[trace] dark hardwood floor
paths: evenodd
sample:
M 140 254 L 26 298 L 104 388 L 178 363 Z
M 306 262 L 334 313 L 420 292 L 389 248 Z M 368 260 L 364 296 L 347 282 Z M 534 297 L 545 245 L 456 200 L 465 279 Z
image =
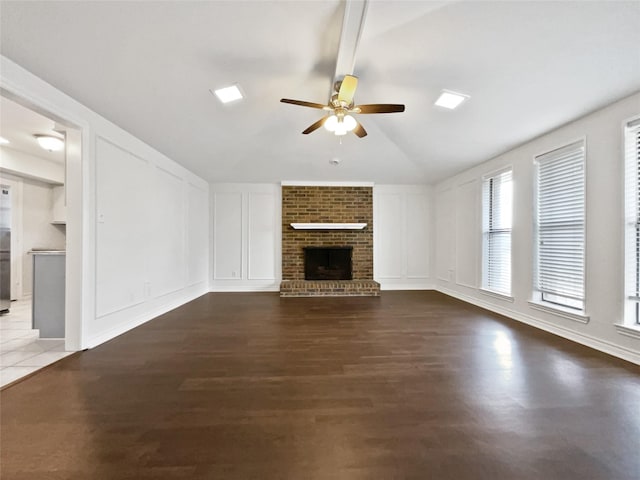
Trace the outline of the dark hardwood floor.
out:
M 380 298 L 282 298 L 272 293 L 206 295 L 95 349 L 74 355 L 1 392 L 1 480 L 67 479 L 457 479 L 607 480 L 640 478 L 640 368 L 434 292 L 384 292 Z

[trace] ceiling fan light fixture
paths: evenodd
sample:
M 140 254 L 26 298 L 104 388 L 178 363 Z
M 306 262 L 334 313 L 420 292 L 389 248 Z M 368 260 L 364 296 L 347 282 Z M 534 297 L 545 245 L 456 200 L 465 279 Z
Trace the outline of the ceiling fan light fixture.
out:
M 338 124 L 338 117 L 335 115 L 331 115 L 325 120 L 324 125 L 325 129 L 331 132 L 335 132 L 336 129 Z
M 59 137 L 53 135 L 43 134 L 36 134 L 34 135 L 40 147 L 50 152 L 59 151 L 63 149 L 65 144 L 63 139 Z
M 283 98 L 279 102 L 323 110 L 328 113 L 305 129 L 302 134 L 307 135 L 322 127 L 338 136 L 344 136 L 350 131 L 360 138 L 367 136 L 366 130 L 351 114 L 375 114 L 405 112 L 405 104 L 375 104 L 355 105 L 353 98 L 357 85 L 358 79 L 352 75 L 346 75 L 343 80 L 334 86 L 339 91 L 332 95 L 327 105 L 299 100 Z
M 447 90 L 443 90 L 438 98 L 435 103 L 435 105 L 441 107 L 453 110 L 470 97 L 467 95 Z
M 348 131 L 344 122 L 338 122 L 338 123 L 334 132 L 335 136 L 342 136 L 347 135 Z
M 357 121 L 350 115 L 339 116 L 334 114 L 330 116 L 325 120 L 324 125 L 325 129 L 333 133 L 338 136 L 342 136 L 355 129 L 357 125 Z
M 345 115 L 343 121 L 344 126 L 348 132 L 354 130 L 357 125 L 357 120 L 356 122 L 355 118 L 350 115 Z

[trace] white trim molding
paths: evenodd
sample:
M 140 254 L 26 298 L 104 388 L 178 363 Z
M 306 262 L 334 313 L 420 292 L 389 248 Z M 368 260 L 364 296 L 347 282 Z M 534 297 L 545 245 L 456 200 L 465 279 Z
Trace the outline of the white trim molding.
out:
M 458 299 L 531 326 L 559 336 L 569 340 L 630 362 L 635 364 L 640 365 L 640 352 L 614 344 L 613 343 L 580 333 L 557 324 L 546 321 L 542 319 L 507 308 L 495 305 L 461 293 L 439 286 L 435 290 L 444 294 Z
M 423 290 L 421 291 L 430 290 L 434 290 L 434 286 L 431 282 L 427 281 L 423 282 L 400 282 L 398 283 L 386 282 L 382 279 L 375 279 L 380 285 L 381 291 L 391 291 L 398 290 L 402 291 L 411 290 Z
M 638 339 L 640 339 L 640 326 L 638 327 L 620 324 L 616 324 L 615 327 L 619 334 Z
M 557 306 L 551 306 L 545 303 L 540 302 L 536 301 L 528 301 L 530 307 L 536 310 L 562 317 L 571 320 L 581 323 L 585 324 L 589 323 L 590 317 L 584 314 L 570 311 L 567 309 Z
M 254 292 L 280 292 L 280 282 L 253 282 L 250 284 L 246 282 L 240 282 L 236 285 L 225 284 L 219 282 L 211 285 L 209 291 L 211 293 L 231 293 Z
M 308 186 L 331 187 L 373 187 L 375 182 L 361 182 L 353 181 L 355 182 L 343 181 L 281 181 L 281 186 Z
M 495 292 L 491 290 L 480 288 L 478 290 L 481 294 L 485 295 L 513 303 L 515 300 L 513 296 L 501 294 L 502 293 Z
M 367 223 L 291 223 L 291 228 L 298 230 L 359 230 L 364 229 L 367 225 Z

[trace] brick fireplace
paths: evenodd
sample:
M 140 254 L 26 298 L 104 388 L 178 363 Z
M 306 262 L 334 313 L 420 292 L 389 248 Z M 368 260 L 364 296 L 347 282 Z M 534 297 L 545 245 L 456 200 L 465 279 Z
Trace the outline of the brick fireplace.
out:
M 373 280 L 373 206 L 372 187 L 352 186 L 296 186 L 282 185 L 282 281 L 280 289 L 281 296 L 378 296 L 380 291 L 379 284 Z M 342 247 L 351 250 L 351 280 L 305 280 L 305 248 Z M 345 224 L 366 223 L 364 229 L 293 229 L 292 223 L 308 223 Z

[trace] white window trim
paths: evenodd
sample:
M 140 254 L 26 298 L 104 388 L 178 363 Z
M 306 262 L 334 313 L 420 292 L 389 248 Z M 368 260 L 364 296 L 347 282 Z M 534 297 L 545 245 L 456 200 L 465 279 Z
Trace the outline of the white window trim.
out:
M 486 173 L 481 177 L 480 188 L 480 194 L 481 216 L 480 221 L 481 227 L 482 243 L 480 253 L 480 268 L 479 272 L 480 276 L 478 284 L 481 286 L 478 289 L 480 293 L 507 301 L 514 302 L 513 292 L 513 212 L 510 233 L 511 237 L 511 283 L 509 286 L 509 295 L 502 292 L 497 292 L 483 286 L 484 282 L 484 270 L 485 266 L 484 235 L 484 206 L 483 202 L 484 194 L 484 185 L 485 181 L 507 172 L 511 172 L 511 177 L 512 189 L 514 184 L 513 164 L 508 164 Z M 515 201 L 512 196 L 512 203 Z
M 479 292 L 484 295 L 490 296 L 496 298 L 510 302 L 514 302 L 515 301 L 515 297 L 498 292 L 494 291 L 484 288 L 479 288 Z
M 536 310 L 548 313 L 584 324 L 589 323 L 591 317 L 583 313 L 581 313 L 577 310 L 540 300 L 531 300 L 528 302 L 530 307 Z
M 511 170 L 512 178 L 512 182 L 514 181 L 513 164 L 508 164 L 486 173 L 482 177 L 482 184 L 488 179 L 495 177 Z M 478 290 L 481 294 L 512 303 L 515 301 L 515 297 L 511 295 L 506 295 L 503 293 L 480 287 Z M 513 290 L 513 275 L 511 289 Z M 481 262 L 485 261 L 481 255 Z M 513 233 L 513 222 L 512 224 L 512 235 Z M 513 259 L 513 249 L 512 251 L 512 261 Z M 480 254 L 484 256 L 484 251 Z M 480 279 L 480 284 L 482 283 L 482 279 Z M 484 267 L 481 264 L 481 269 Z M 480 271 L 482 277 L 482 270 L 481 272 Z M 482 190 L 481 195 L 482 197 Z
M 616 329 L 619 334 L 638 339 L 640 339 L 640 325 L 636 326 L 637 325 L 623 324 L 615 324 Z
M 621 130 L 622 179 L 623 190 L 622 201 L 623 220 L 622 229 L 622 265 L 623 305 L 623 315 L 621 323 L 615 324 L 616 329 L 619 334 L 635 338 L 640 338 L 640 324 L 636 323 L 635 307 L 637 303 L 630 299 L 628 295 L 627 276 L 627 238 L 629 225 L 627 219 L 627 205 L 626 201 L 627 193 L 627 168 L 626 145 L 627 138 L 626 133 L 627 129 L 630 125 L 640 121 L 640 115 L 636 115 L 623 121 Z
M 589 322 L 590 318 L 586 313 L 588 304 L 587 289 L 588 269 L 587 271 L 588 261 L 587 239 L 588 225 L 587 219 L 588 203 L 587 187 L 588 171 L 588 146 L 586 136 L 581 136 L 547 149 L 539 153 L 533 155 L 533 164 L 535 172 L 537 158 L 544 155 L 579 142 L 583 142 L 584 154 L 584 182 L 585 188 L 584 209 L 585 213 L 584 222 L 584 239 L 585 243 L 584 256 L 584 263 L 583 267 L 584 275 L 583 310 L 574 309 L 542 300 L 542 293 L 537 288 L 537 278 L 534 277 L 533 286 L 533 299 L 529 301 L 530 306 L 534 309 L 554 314 L 561 317 L 577 321 L 585 324 Z M 536 216 L 534 211 L 532 231 L 534 235 L 534 242 L 535 248 L 533 257 L 534 261 L 534 272 L 537 272 L 538 254 L 537 242 L 538 234 L 538 228 Z M 533 174 L 534 207 L 537 209 L 537 174 Z
M 627 337 L 636 338 L 640 341 L 640 325 L 637 326 L 633 325 L 624 325 L 617 322 L 615 326 L 619 334 Z

